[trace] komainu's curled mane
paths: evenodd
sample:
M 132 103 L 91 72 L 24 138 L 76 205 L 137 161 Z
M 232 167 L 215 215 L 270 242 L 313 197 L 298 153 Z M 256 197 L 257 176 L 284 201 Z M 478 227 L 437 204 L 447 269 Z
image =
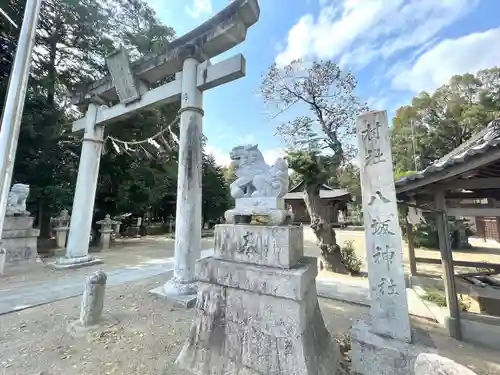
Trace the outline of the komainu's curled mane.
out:
M 253 197 L 282 197 L 288 192 L 288 167 L 286 161 L 282 158 L 277 158 L 275 164 L 272 166 L 267 165 L 262 154 L 258 148 L 258 145 L 244 145 L 233 148 L 230 153 L 230 157 L 232 161 L 231 165 L 234 167 L 237 178 L 231 185 L 231 194 L 234 198 Z

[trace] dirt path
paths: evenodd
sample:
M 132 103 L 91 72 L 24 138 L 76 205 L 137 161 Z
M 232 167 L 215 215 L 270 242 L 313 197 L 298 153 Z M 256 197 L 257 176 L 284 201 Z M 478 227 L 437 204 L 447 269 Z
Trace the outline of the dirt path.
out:
M 99 269 L 103 269 L 107 271 L 121 268 L 136 267 L 151 264 L 159 263 L 174 256 L 174 240 L 161 236 L 149 236 L 138 239 L 128 239 L 115 243 L 111 249 L 103 252 L 95 253 L 90 253 L 104 260 L 102 264 L 78 269 L 60 270 L 55 270 L 46 266 L 47 263 L 54 262 L 56 258 L 46 258 L 37 263 L 23 264 L 15 267 L 9 266 L 6 267 L 6 275 L 0 278 L 0 290 L 24 285 L 52 280 L 57 280 L 73 278 L 79 276 L 83 277 Z M 202 249 L 213 248 L 213 240 L 209 238 L 207 239 L 202 239 Z

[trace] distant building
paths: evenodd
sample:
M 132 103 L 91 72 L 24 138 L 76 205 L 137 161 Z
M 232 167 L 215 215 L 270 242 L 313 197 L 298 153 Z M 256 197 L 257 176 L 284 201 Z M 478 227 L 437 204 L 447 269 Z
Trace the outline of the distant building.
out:
M 320 198 L 326 211 L 330 222 L 338 222 L 338 217 L 339 211 L 343 211 L 343 216 L 347 217 L 347 203 L 349 203 L 351 199 L 351 194 L 345 189 L 334 189 L 325 184 L 321 186 L 320 194 Z M 292 188 L 284 197 L 286 206 L 291 208 L 294 214 L 294 222 L 309 223 L 310 219 L 304 200 L 304 182 L 301 183 Z

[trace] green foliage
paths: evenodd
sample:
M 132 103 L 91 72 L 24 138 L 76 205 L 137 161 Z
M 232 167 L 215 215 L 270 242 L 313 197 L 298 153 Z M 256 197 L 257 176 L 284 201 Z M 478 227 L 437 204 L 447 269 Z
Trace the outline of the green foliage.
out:
M 289 174 L 289 187 L 290 189 L 295 187 L 300 183 L 302 182 L 302 176 L 298 173 L 294 171 L 293 170 L 291 174 Z
M 355 274 L 359 274 L 361 270 L 361 267 L 363 263 L 361 259 L 357 255 L 355 251 L 354 244 L 354 240 L 348 240 L 344 242 L 344 246 L 341 246 L 341 250 L 342 260 L 345 266 L 351 273 Z
M 227 185 L 229 185 L 237 179 L 237 178 L 234 166 L 230 165 L 222 167 L 222 171 Z
M 423 287 L 425 294 L 422 298 L 439 306 L 444 308 L 447 307 L 447 304 L 445 292 L 443 290 L 434 288 L 427 287 Z M 459 295 L 459 300 L 458 300 L 461 311 L 465 312 L 469 310 L 471 304 L 469 300 L 461 295 Z
M 441 307 L 447 307 L 446 298 L 444 291 L 438 289 L 425 287 L 427 288 L 422 288 L 424 289 L 426 293 L 423 297 L 425 299 L 436 304 Z
M 174 35 L 173 30 L 159 22 L 152 9 L 145 0 L 113 0 L 106 2 L 95 0 L 43 0 L 33 59 L 33 65 L 27 93 L 14 170 L 13 182 L 21 182 L 30 184 L 29 208 L 37 217 L 43 236 L 48 234 L 49 217 L 63 208 L 71 208 L 81 146 L 81 135 L 71 134 L 71 124 L 79 115 L 69 105 L 67 90 L 83 83 L 100 78 L 106 70 L 104 56 L 122 44 L 135 59 L 162 48 Z M 95 207 L 97 211 L 106 211 L 112 214 L 123 211 L 142 212 L 147 209 L 162 210 L 175 196 L 176 174 L 176 162 L 174 157 L 159 161 L 138 158 L 137 155 L 118 155 L 108 152 L 101 160 L 99 182 Z M 107 128 L 116 138 L 127 140 L 143 139 L 151 135 L 173 119 L 178 108 L 169 104 L 138 114 Z M 1 17 L 0 47 L 2 54 L 0 61 L 0 101 L 3 105 L 7 84 L 20 30 L 12 27 Z M 11 0 L 6 10 L 17 24 L 21 24 L 26 0 Z
M 301 179 L 305 181 L 306 185 L 311 184 L 323 184 L 327 182 L 329 177 L 333 161 L 331 157 L 322 155 L 317 151 L 310 150 L 312 151 L 288 151 L 286 157 L 289 168 L 293 170 Z
M 202 186 L 202 208 L 203 222 L 206 223 L 211 221 L 214 222 L 223 216 L 224 212 L 230 208 L 231 200 L 229 188 L 229 185 L 226 181 L 223 168 L 217 165 L 213 156 L 207 154 L 204 158 Z
M 401 107 L 397 110 L 394 118 L 391 132 L 393 157 L 396 171 L 421 170 L 437 159 L 441 158 L 468 139 L 476 132 L 482 129 L 492 120 L 500 116 L 500 68 L 495 67 L 490 69 L 479 71 L 476 75 L 468 74 L 453 76 L 447 84 L 440 87 L 433 93 L 423 92 L 413 98 L 411 105 Z
M 411 175 L 417 172 L 417 171 L 410 170 L 408 171 L 397 170 L 395 173 L 394 177 L 395 181 L 399 181 L 398 180 L 409 175 Z
M 434 215 L 429 213 L 424 213 L 425 222 L 413 226 L 414 243 L 416 247 L 421 247 L 433 249 L 439 249 L 439 240 L 436 219 Z M 471 236 L 472 232 L 469 225 L 464 222 L 464 220 L 448 217 L 448 228 L 451 238 L 451 244 L 452 248 L 459 248 L 458 238 L 458 231 L 461 229 L 465 229 L 467 236 Z
M 357 202 L 361 202 L 361 192 L 360 171 L 358 167 L 350 163 L 346 163 L 346 164 L 337 169 L 337 172 L 335 176 L 330 177 L 327 183 L 330 186 L 336 188 L 343 188 L 347 189 L 356 200 Z

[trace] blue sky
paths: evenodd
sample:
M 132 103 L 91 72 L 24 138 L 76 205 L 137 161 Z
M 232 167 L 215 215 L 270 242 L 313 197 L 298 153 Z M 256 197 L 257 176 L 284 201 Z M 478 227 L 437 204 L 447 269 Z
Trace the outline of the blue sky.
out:
M 369 104 L 371 109 L 388 110 L 391 117 L 396 108 L 409 103 L 414 95 L 423 90 L 432 90 L 444 83 L 454 74 L 472 72 L 500 64 L 500 0 L 260 0 L 261 14 L 259 21 L 249 29 L 246 41 L 213 61 L 242 52 L 247 60 L 247 76 L 204 93 L 204 132 L 208 138 L 208 148 L 220 163 L 227 163 L 229 150 L 234 146 L 245 143 L 258 143 L 268 163 L 283 154 L 284 146 L 279 138 L 273 135 L 280 118 L 270 121 L 271 114 L 259 96 L 260 79 L 271 63 L 285 64 L 294 58 L 315 59 L 331 59 L 354 73 L 358 81 L 358 95 Z M 227 5 L 231 0 L 148 0 L 164 23 L 173 27 L 180 36 L 205 21 Z

